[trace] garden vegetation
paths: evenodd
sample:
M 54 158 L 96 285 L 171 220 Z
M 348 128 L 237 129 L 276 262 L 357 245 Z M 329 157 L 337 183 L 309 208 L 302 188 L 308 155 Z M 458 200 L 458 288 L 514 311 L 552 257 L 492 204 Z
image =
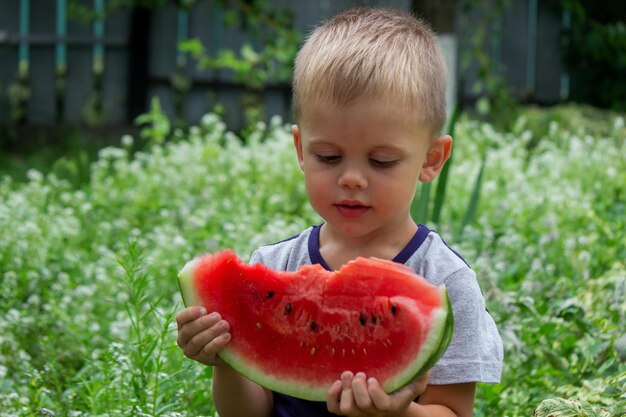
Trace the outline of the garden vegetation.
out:
M 320 220 L 309 206 L 288 127 L 275 117 L 269 125 L 259 124 L 242 139 L 229 132 L 217 116 L 209 114 L 187 131 L 175 130 L 165 142 L 155 140 L 138 147 L 139 138 L 123 137 L 120 146 L 104 148 L 85 173 L 68 159 L 49 172 L 28 171 L 28 180 L 20 183 L 5 175 L 0 180 L 0 312 L 0 416 L 213 416 L 210 369 L 186 359 L 176 345 L 174 315 L 182 306 L 175 275 L 187 260 L 201 253 L 230 247 L 245 259 L 257 245 L 277 241 Z M 501 385 L 478 385 L 475 415 L 479 417 L 533 416 L 622 416 L 626 416 L 626 161 L 624 117 L 614 117 L 600 129 L 553 120 L 537 130 L 526 116 L 519 118 L 509 133 L 498 132 L 491 125 L 462 116 L 455 128 L 455 147 L 440 222 L 427 224 L 443 233 L 477 271 L 490 311 L 498 324 L 505 346 L 505 366 Z M 464 220 L 482 166 L 478 205 L 469 223 Z

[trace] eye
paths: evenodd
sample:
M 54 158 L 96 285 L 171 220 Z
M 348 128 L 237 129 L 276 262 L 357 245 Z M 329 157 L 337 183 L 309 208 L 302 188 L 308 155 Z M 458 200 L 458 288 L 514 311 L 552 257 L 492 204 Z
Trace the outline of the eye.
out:
M 326 164 L 335 164 L 339 163 L 341 159 L 341 155 L 329 155 L 315 154 L 316 159 L 320 162 Z
M 376 168 L 390 168 L 394 166 L 398 161 L 396 160 L 382 160 L 371 158 L 369 160 L 371 165 Z

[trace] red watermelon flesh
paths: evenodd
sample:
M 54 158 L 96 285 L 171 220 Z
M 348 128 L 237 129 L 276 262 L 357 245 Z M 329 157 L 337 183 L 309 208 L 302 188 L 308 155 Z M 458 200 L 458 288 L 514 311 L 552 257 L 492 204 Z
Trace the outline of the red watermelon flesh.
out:
M 222 359 L 246 377 L 272 390 L 296 397 L 312 400 L 325 400 L 327 390 L 343 371 L 362 372 L 377 378 L 387 392 L 397 389 L 431 367 L 446 349 L 452 334 L 452 313 L 445 288 L 433 286 L 404 265 L 374 258 L 359 258 L 348 263 L 335 272 L 328 271 L 318 265 L 306 265 L 296 272 L 275 271 L 260 264 L 250 265 L 243 262 L 231 250 L 208 254 L 187 263 L 178 276 L 185 305 L 204 305 L 209 312 L 217 310 L 230 325 L 232 340 L 219 354 Z

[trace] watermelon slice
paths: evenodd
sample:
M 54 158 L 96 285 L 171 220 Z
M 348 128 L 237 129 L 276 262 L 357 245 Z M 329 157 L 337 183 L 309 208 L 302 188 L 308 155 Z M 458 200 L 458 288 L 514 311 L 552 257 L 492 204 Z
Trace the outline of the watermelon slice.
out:
M 318 265 L 306 265 L 296 272 L 275 271 L 261 264 L 249 265 L 241 261 L 232 250 L 225 251 L 199 257 L 187 263 L 178 275 L 180 288 L 185 306 L 204 305 L 209 312 L 217 310 L 230 325 L 232 340 L 219 354 L 222 359 L 247 378 L 274 391 L 303 399 L 323 401 L 330 386 L 344 371 L 365 372 L 367 376 L 376 377 L 386 392 L 394 391 L 431 367 L 445 351 L 452 335 L 452 312 L 445 288 L 433 286 L 404 265 L 374 258 L 359 258 L 346 264 L 336 272 L 328 271 Z

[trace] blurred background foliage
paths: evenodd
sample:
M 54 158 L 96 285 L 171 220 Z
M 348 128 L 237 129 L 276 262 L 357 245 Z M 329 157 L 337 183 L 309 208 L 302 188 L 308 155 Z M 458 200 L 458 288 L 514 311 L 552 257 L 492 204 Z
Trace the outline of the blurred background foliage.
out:
M 197 36 L 178 42 L 177 64 L 167 80 L 180 105 L 193 85 L 186 62 L 201 72 L 224 71 L 243 92 L 244 125 L 233 134 L 220 117 L 228 110 L 219 100 L 198 123 L 186 123 L 178 107 L 168 108 L 155 96 L 125 125 L 113 130 L 90 124 L 35 127 L 27 122 L 25 105 L 34 92 L 22 66 L 7 90 L 9 121 L 0 132 L 0 222 L 5 233 L 0 254 L 4 290 L 0 302 L 6 315 L 0 318 L 0 402 L 7 411 L 52 406 L 64 412 L 76 408 L 88 415 L 101 415 L 114 407 L 120 414 L 179 415 L 170 410 L 177 406 L 183 416 L 214 413 L 205 385 L 211 371 L 182 362 L 168 328 L 178 298 L 167 282 L 183 261 L 199 251 L 232 246 L 243 252 L 318 220 L 306 202 L 287 127 L 264 108 L 263 93 L 277 86 L 288 90 L 294 56 L 306 33 L 297 27 L 293 10 L 280 2 L 265 0 L 216 0 L 224 25 L 247 34 L 239 46 L 214 50 Z M 479 387 L 476 416 L 529 416 L 537 405 L 536 416 L 625 416 L 625 243 L 623 238 L 625 201 L 626 5 L 623 1 L 566 0 L 548 3 L 552 13 L 565 23 L 559 37 L 563 63 L 569 75 L 569 95 L 554 103 L 541 102 L 531 91 L 516 92 L 492 47 L 504 15 L 512 8 L 513 0 L 422 1 L 409 2 L 411 9 L 426 15 L 444 32 L 473 22 L 469 36 L 459 39 L 459 80 L 471 80 L 471 99 L 459 100 L 446 130 L 455 136 L 455 154 L 438 181 L 417 191 L 413 213 L 417 221 L 437 226 L 475 262 L 493 313 L 500 325 L 508 354 L 503 384 Z M 200 1 L 109 0 L 101 17 L 84 1 L 68 0 L 70 19 L 87 24 L 121 11 L 192 10 Z M 76 314 L 69 294 L 83 304 Z M 332 3 L 321 1 L 328 12 Z
M 561 9 L 569 14 L 569 28 L 563 31 L 564 43 L 564 60 L 572 78 L 571 100 L 577 101 L 604 108 L 626 111 L 626 2 L 619 0 L 609 0 L 599 3 L 592 0 L 565 0 L 560 2 Z

